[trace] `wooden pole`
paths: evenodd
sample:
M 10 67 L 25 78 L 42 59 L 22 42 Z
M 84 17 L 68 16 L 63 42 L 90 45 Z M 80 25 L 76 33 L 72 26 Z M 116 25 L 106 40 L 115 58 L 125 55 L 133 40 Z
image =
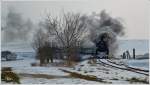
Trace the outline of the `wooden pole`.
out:
M 135 48 L 133 48 L 133 59 L 135 59 Z
M 123 55 L 121 55 L 120 56 L 123 60 Z
M 132 59 L 131 58 L 129 51 L 128 50 L 126 51 L 128 59 Z
M 123 55 L 123 59 L 126 59 L 126 55 L 124 51 Z

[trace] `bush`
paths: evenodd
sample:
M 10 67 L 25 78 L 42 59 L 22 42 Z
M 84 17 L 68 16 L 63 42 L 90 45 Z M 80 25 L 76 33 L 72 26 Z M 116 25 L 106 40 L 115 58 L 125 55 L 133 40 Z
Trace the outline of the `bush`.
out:
M 118 80 L 120 79 L 114 78 L 110 79 L 113 80 Z
M 2 70 L 1 76 L 1 80 L 7 82 L 11 82 L 15 83 L 20 84 L 20 78 L 19 77 L 16 73 L 12 72 L 12 71 L 11 67 L 3 67 Z
M 1 76 L 2 81 L 8 82 L 12 82 L 15 83 L 20 84 L 20 79 L 17 74 L 13 73 L 15 72 L 7 71 L 2 71 Z
M 2 70 L 2 72 L 7 71 L 12 71 L 12 68 L 10 67 L 3 67 Z
M 86 71 L 84 71 L 84 73 L 89 73 Z
M 39 64 L 34 62 L 35 63 L 31 63 L 31 66 L 39 66 Z

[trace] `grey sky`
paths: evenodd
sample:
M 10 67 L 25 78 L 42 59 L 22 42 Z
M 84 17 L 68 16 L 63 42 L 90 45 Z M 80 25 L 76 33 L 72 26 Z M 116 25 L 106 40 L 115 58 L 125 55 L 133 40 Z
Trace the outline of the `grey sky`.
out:
M 2 2 L 2 16 L 5 16 L 7 12 L 7 8 L 9 7 L 13 7 L 15 8 L 17 12 L 21 13 L 25 18 L 29 18 L 35 23 L 36 23 L 45 16 L 47 12 L 49 12 L 53 15 L 57 15 L 61 13 L 62 11 L 62 10 L 75 12 L 79 12 L 87 14 L 94 12 L 98 12 L 97 13 L 104 9 L 106 9 L 107 12 L 114 17 L 119 17 L 123 19 L 125 24 L 126 30 L 126 34 L 124 37 L 124 39 L 148 39 L 148 31 L 149 20 L 148 22 L 149 16 L 149 7 L 150 1 L 146 0 L 92 0 L 86 1 L 88 0 L 80 1 L 82 0 L 78 1 L 73 0 L 69 1 L 58 0 L 56 1 L 15 1 L 7 2 L 9 1 Z

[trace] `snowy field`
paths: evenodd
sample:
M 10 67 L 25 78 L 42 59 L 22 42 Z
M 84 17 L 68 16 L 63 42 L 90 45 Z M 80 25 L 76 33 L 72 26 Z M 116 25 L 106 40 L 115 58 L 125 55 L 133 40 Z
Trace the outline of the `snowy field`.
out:
M 21 83 L 26 84 L 47 84 L 45 83 L 52 84 L 62 84 L 66 83 L 71 84 L 69 83 L 73 84 L 71 83 L 76 84 L 81 84 L 79 83 L 85 84 L 89 84 L 98 83 L 100 82 L 89 81 L 81 79 L 75 78 L 65 78 L 65 76 L 69 76 L 69 74 L 67 73 L 65 73 L 58 69 L 62 68 L 60 69 L 67 69 L 64 67 L 51 67 L 53 66 L 49 67 L 32 67 L 30 64 L 37 61 L 33 60 L 35 59 L 31 59 L 27 58 L 23 60 L 11 61 L 3 61 L 1 62 L 2 67 L 12 67 L 12 69 L 15 73 L 20 74 L 43 74 L 53 76 L 57 76 L 58 78 L 51 79 L 43 78 L 34 78 L 31 76 L 20 76 L 21 78 Z M 64 77 L 64 78 L 62 77 L 63 75 Z M 58 77 L 60 76 L 61 78 Z M 4 83 L 6 82 L 1 82 Z
M 69 70 L 67 71 L 75 72 L 80 73 L 78 74 L 97 76 L 95 77 L 100 78 L 102 79 L 108 83 L 113 83 L 113 84 L 117 83 L 120 84 L 124 83 L 128 84 L 132 82 L 126 80 L 128 79 L 135 78 L 147 80 L 148 82 L 148 76 L 129 71 L 119 69 L 110 67 L 108 66 L 104 66 L 100 64 L 90 63 L 90 61 L 89 60 L 83 61 L 77 64 L 76 66 L 72 67 L 55 67 L 50 65 L 43 67 L 37 66 L 35 67 L 31 66 L 31 63 L 35 62 L 39 62 L 38 61 L 32 58 L 24 58 L 23 60 L 9 61 L 2 61 L 1 63 L 2 67 L 12 67 L 13 72 L 18 73 L 21 79 L 21 83 L 24 84 L 99 84 L 104 82 L 91 81 L 83 79 L 70 77 L 69 73 L 66 73 L 59 69 Z M 145 64 L 140 64 L 143 62 L 147 63 L 148 66 L 148 64 L 148 60 L 133 60 L 129 61 L 127 60 L 123 60 L 123 62 L 127 64 L 132 66 L 136 66 L 135 62 L 136 62 L 138 67 L 139 67 L 142 65 L 144 66 Z M 41 76 L 37 77 L 37 75 L 45 75 L 45 76 Z M 50 76 L 51 77 L 44 77 L 46 76 Z M 140 82 L 134 82 L 137 83 L 142 83 Z M 114 61 L 118 61 L 120 60 L 116 60 Z M 146 68 L 148 69 L 147 66 Z M 1 82 L 4 83 L 6 82 Z
M 147 70 L 149 70 L 149 59 L 143 59 L 141 60 L 125 60 L 124 62 L 128 65 L 132 67 L 139 68 Z

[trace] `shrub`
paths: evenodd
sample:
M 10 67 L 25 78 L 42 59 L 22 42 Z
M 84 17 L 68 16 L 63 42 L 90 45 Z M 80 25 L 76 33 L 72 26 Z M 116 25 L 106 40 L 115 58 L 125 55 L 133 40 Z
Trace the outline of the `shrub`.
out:
M 132 82 L 130 83 L 136 82 L 140 82 L 146 84 L 150 84 L 148 83 L 150 82 L 145 79 L 141 79 L 133 77 L 134 78 L 128 79 L 126 80 Z
M 106 74 L 109 74 L 109 72 L 106 72 Z
M 15 83 L 20 84 L 20 79 L 18 75 L 13 72 L 9 71 L 2 71 L 1 76 L 2 81 L 11 82 Z
M 2 72 L 7 71 L 12 71 L 12 68 L 10 67 L 3 67 L 2 70 Z
M 12 71 L 11 67 L 4 67 L 2 68 L 1 79 L 2 81 L 11 82 L 20 84 L 20 79 L 18 75 L 16 73 L 12 72 Z
M 84 73 L 89 73 L 86 71 L 84 71 Z
M 39 66 L 39 64 L 34 62 L 35 63 L 31 63 L 31 66 Z
M 124 77 L 121 77 L 122 80 Z
M 113 80 L 118 80 L 120 79 L 114 78 L 110 79 Z

